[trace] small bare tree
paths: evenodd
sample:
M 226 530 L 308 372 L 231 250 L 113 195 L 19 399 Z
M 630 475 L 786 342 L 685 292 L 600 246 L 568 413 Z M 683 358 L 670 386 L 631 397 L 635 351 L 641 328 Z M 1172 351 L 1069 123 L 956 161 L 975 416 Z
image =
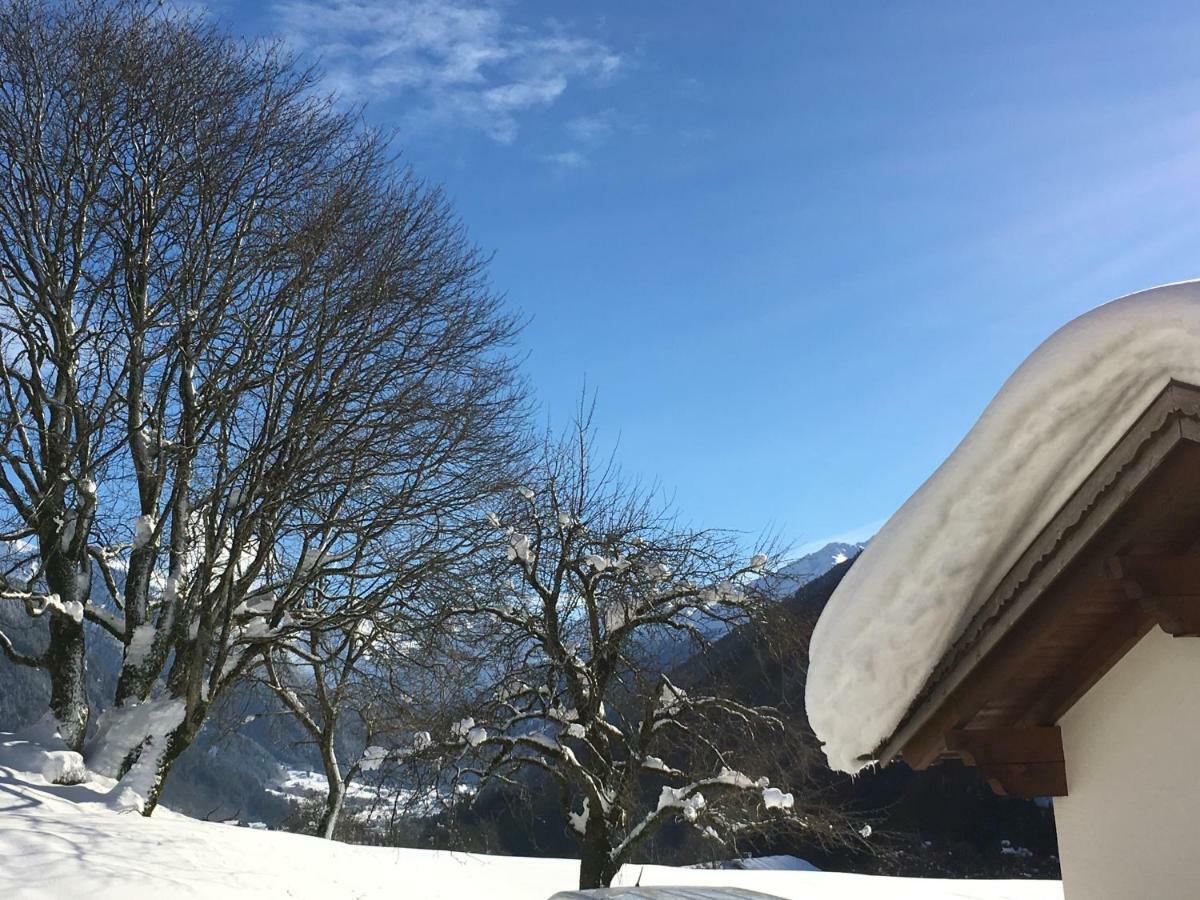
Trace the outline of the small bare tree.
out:
M 370 612 L 322 621 L 264 649 L 263 661 L 267 685 L 304 730 L 319 752 L 328 787 L 316 833 L 322 838 L 333 839 L 343 810 L 348 790 L 360 774 L 378 766 L 388 750 L 378 742 L 386 739 L 399 718 L 389 704 L 395 697 L 380 690 L 376 680 L 385 679 L 392 660 L 407 651 L 403 641 L 396 641 L 391 614 L 386 614 L 382 606 Z M 340 748 L 349 742 L 358 745 L 349 761 L 339 758 Z
M 497 676 L 494 688 L 467 717 L 454 724 L 441 752 L 457 741 L 457 779 L 478 783 L 507 779 L 526 768 L 544 772 L 560 786 L 564 815 L 581 846 L 580 886 L 586 888 L 607 885 L 624 862 L 667 821 L 682 820 L 716 841 L 770 818 L 795 814 L 793 796 L 738 770 L 738 751 L 719 742 L 733 722 L 747 745 L 771 739 L 784 725 L 770 709 L 752 707 L 709 693 L 691 693 L 664 674 L 661 654 L 667 637 L 680 634 L 702 650 L 714 636 L 757 617 L 766 599 L 755 592 L 752 579 L 769 561 L 764 552 L 747 559 L 729 534 L 684 528 L 659 505 L 653 493 L 624 486 L 610 464 L 594 470 L 587 419 L 582 416 L 575 431 L 563 442 L 548 442 L 536 477 L 491 518 L 502 558 L 491 587 L 451 613 L 465 643 L 488 643 Z
M 411 534 L 403 546 L 392 545 L 386 554 L 343 575 L 327 575 L 312 586 L 311 593 L 292 614 L 296 624 L 285 639 L 263 648 L 263 677 L 268 687 L 297 721 L 318 749 L 328 789 L 317 831 L 324 838 L 333 838 L 350 786 L 359 776 L 399 762 L 402 736 L 423 719 L 437 691 L 431 680 L 431 646 L 439 644 L 439 611 L 458 589 L 456 569 L 476 545 L 468 531 L 428 529 Z M 459 491 L 479 491 L 480 483 L 461 479 Z M 340 749 L 350 748 L 350 760 L 339 759 Z

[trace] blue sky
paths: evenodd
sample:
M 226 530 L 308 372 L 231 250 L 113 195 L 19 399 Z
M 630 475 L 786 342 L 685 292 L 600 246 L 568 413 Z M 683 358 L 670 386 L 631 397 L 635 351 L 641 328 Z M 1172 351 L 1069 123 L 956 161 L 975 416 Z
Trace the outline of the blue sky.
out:
M 493 282 L 531 320 L 521 342 L 544 415 L 565 424 L 585 382 L 598 392 L 602 438 L 615 441 L 626 471 L 663 484 L 687 520 L 756 533 L 771 527 L 797 546 L 836 536 L 864 536 L 890 514 L 948 454 L 1013 368 L 1058 325 L 1100 302 L 1147 286 L 1200 276 L 1200 8 L 1193 4 L 733 2 L 614 0 L 605 3 L 466 0 L 288 0 L 255 4 L 209 3 L 238 33 L 283 36 L 302 52 L 320 57 L 332 83 L 379 124 L 397 128 L 405 157 L 422 176 L 445 187 L 478 244 L 494 253 Z

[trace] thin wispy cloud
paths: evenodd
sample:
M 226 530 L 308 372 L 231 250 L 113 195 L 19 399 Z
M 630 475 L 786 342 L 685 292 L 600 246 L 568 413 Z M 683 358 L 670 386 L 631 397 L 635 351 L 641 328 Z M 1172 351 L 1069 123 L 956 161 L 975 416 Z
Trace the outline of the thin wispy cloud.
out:
M 559 152 L 543 155 L 542 160 L 561 170 L 581 169 L 589 165 L 589 158 L 583 153 L 577 150 L 567 150 Z
M 405 99 L 409 104 L 408 125 L 469 126 L 504 144 L 517 138 L 523 115 L 556 104 L 573 83 L 598 83 L 612 77 L 622 66 L 622 57 L 601 41 L 550 20 L 533 27 L 509 20 L 506 6 L 480 0 L 282 0 L 273 6 L 279 30 L 297 49 L 319 55 L 334 89 L 351 100 Z
M 574 117 L 565 124 L 565 130 L 568 136 L 573 140 L 583 144 L 595 144 L 601 142 L 611 136 L 618 124 L 617 117 L 614 111 L 610 109 L 595 113 Z
M 612 108 L 608 108 L 575 116 L 563 122 L 561 136 L 569 148 L 563 152 L 542 157 L 548 162 L 554 163 L 559 169 L 573 168 L 577 169 L 587 167 L 599 151 L 617 135 L 642 131 L 644 127 L 635 119 Z

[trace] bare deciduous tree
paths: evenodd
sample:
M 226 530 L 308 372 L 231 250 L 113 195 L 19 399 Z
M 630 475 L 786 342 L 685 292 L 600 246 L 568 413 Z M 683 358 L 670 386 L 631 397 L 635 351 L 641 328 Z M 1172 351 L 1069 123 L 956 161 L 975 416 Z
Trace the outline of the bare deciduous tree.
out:
M 114 87 L 103 74 L 114 63 L 106 16 L 97 13 L 75 28 L 59 29 L 58 14 L 46 14 L 33 3 L 14 3 L 0 14 L 0 202 L 0 484 L 5 502 L 4 535 L 11 563 L 2 588 L 4 598 L 21 601 L 31 615 L 49 615 L 49 648 L 36 659 L 17 654 L 8 638 L 0 634 L 0 646 L 14 662 L 47 670 L 51 684 L 51 709 L 69 746 L 81 747 L 88 720 L 84 689 L 84 607 L 88 599 L 91 571 L 87 550 L 97 503 L 96 482 L 107 453 L 103 436 L 118 402 L 112 383 L 121 362 L 105 312 L 115 280 L 115 257 L 108 235 L 95 224 L 112 154 Z
M 4 595 L 52 616 L 50 650 L 39 660 L 22 657 L 0 639 L 9 657 L 48 669 L 61 733 L 79 747 L 88 712 L 81 690 L 87 620 L 120 643 L 124 656 L 115 696 L 87 750 L 91 768 L 123 777 L 152 811 L 169 764 L 194 739 L 213 700 L 260 659 L 265 649 L 322 616 L 339 617 L 335 604 L 303 606 L 325 578 L 355 571 L 396 531 L 438 530 L 469 498 L 456 486 L 513 442 L 520 397 L 503 346 L 515 328 L 486 286 L 484 265 L 439 195 L 396 168 L 384 141 L 319 94 L 317 80 L 276 47 L 242 44 L 197 19 L 150 4 L 11 0 L 0 9 L 0 157 L 12 188 L 0 192 L 0 288 L 4 293 L 4 480 L 10 546 L 38 538 L 28 565 L 9 574 Z
M 669 820 L 684 820 L 717 842 L 772 818 L 796 815 L 793 796 L 738 770 L 739 751 L 772 739 L 784 726 L 774 712 L 708 693 L 691 693 L 664 674 L 664 653 L 678 637 L 701 650 L 726 630 L 758 617 L 767 599 L 756 592 L 753 578 L 769 561 L 766 553 L 747 558 L 730 534 L 684 528 L 657 502 L 654 493 L 624 486 L 611 465 L 594 468 L 586 416 L 562 443 L 548 442 L 535 478 L 492 516 L 503 557 L 488 589 L 450 613 L 463 630 L 458 640 L 488 646 L 498 675 L 494 687 L 434 750 L 445 753 L 457 743 L 456 774 L 460 783 L 502 781 L 527 768 L 544 772 L 560 786 L 564 814 L 581 846 L 580 886 L 586 888 L 607 885 L 624 862 Z M 732 722 L 742 737 L 738 744 L 721 744 Z

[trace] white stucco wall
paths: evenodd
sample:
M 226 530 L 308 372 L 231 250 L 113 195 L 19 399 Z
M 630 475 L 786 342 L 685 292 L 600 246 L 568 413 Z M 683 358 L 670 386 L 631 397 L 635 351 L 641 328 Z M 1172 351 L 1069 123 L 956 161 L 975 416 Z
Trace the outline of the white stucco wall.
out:
M 1066 900 L 1191 900 L 1200 896 L 1200 638 L 1172 638 L 1155 627 L 1061 719 L 1069 795 L 1054 802 Z

